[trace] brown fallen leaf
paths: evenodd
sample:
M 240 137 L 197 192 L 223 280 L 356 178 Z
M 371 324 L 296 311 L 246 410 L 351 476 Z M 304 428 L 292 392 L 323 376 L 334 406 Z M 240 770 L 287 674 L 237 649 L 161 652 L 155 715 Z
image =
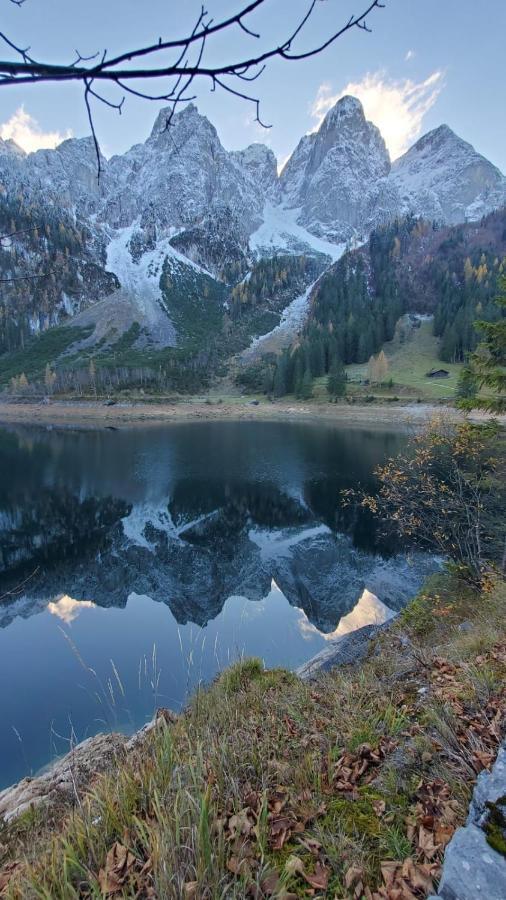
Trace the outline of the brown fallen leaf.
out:
M 230 833 L 229 840 L 233 840 L 238 835 L 249 835 L 253 828 L 254 824 L 250 817 L 250 811 L 249 807 L 245 807 L 236 814 L 231 816 L 228 822 L 228 826 Z
M 377 799 L 372 801 L 372 805 L 375 812 L 378 817 L 382 817 L 385 812 L 386 808 L 386 802 L 381 799 Z
M 0 896 L 4 892 L 16 870 L 20 865 L 19 861 L 12 861 L 7 863 L 4 868 L 0 872 Z
M 239 859 L 237 856 L 231 856 L 227 862 L 227 869 L 235 875 L 239 875 L 244 874 L 248 867 L 248 859 L 246 858 Z
M 263 892 L 266 896 L 271 896 L 276 893 L 279 885 L 280 880 L 279 876 L 277 872 L 272 872 L 265 878 L 261 882 L 261 888 Z
M 310 886 L 318 890 L 325 890 L 327 889 L 330 873 L 330 869 L 318 861 L 316 864 L 314 873 L 308 873 L 304 870 L 302 874 L 304 878 Z
M 102 891 L 105 895 L 119 892 L 124 884 L 136 860 L 135 856 L 124 846 L 120 842 L 115 842 L 107 855 L 105 869 L 101 869 L 99 873 L 98 880 Z
M 351 866 L 347 871 L 345 875 L 345 887 L 349 890 L 357 884 L 363 878 L 364 872 L 362 868 L 357 866 Z
M 311 838 L 302 838 L 298 837 L 298 842 L 314 856 L 318 856 L 320 850 L 322 846 L 320 842 L 315 839 Z
M 273 849 L 280 850 L 283 848 L 284 844 L 290 835 L 295 824 L 296 824 L 292 818 L 288 816 L 280 816 L 272 821 L 270 825 L 270 830 L 271 844 Z

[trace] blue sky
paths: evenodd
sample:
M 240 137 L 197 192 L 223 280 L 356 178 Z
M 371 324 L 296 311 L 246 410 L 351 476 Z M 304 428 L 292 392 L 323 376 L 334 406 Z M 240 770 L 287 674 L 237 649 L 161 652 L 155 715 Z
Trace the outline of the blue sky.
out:
M 226 148 L 236 149 L 258 140 L 270 145 L 281 162 L 287 158 L 303 134 L 315 128 L 326 110 L 346 90 L 362 98 L 368 116 L 381 127 L 392 155 L 398 155 L 422 133 L 445 122 L 506 172 L 506 82 L 503 69 L 506 0 L 411 0 L 386 0 L 386 9 L 375 11 L 368 20 L 373 33 L 350 32 L 322 55 L 300 64 L 274 61 L 253 88 L 262 101 L 263 118 L 274 126 L 267 132 L 254 123 L 253 111 L 244 103 L 220 93 L 210 93 L 207 83 L 196 83 L 197 107 L 213 121 Z M 34 57 L 55 62 L 71 61 L 76 46 L 83 55 L 106 47 L 111 53 L 155 39 L 186 33 L 201 5 L 193 0 L 83 0 L 27 0 L 21 8 L 2 0 L 2 30 L 20 44 L 30 44 Z M 53 144 L 66 135 L 83 136 L 89 132 L 81 91 L 77 85 L 43 86 L 4 88 L 0 91 L 0 136 L 12 136 L 29 149 Z M 119 152 L 148 137 L 158 105 L 128 98 L 122 116 L 99 106 L 95 114 L 97 130 L 106 155 Z M 250 21 L 268 40 L 284 37 L 288 27 L 307 6 L 307 0 L 266 0 L 265 9 Z M 340 24 L 353 12 L 361 11 L 367 0 L 327 0 L 319 3 L 306 40 L 317 39 L 336 22 Z M 236 29 L 211 50 L 209 59 L 233 59 L 256 43 Z M 208 0 L 206 8 L 216 18 L 238 10 L 246 0 Z

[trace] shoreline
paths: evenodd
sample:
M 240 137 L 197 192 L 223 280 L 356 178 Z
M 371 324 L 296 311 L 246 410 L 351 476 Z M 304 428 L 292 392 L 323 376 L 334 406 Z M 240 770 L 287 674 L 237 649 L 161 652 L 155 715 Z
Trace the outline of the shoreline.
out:
M 38 402 L 0 402 L 0 425 L 20 424 L 89 429 L 103 428 L 140 427 L 181 422 L 212 421 L 300 421 L 342 424 L 349 426 L 420 426 L 436 415 L 444 415 L 455 421 L 463 420 L 464 415 L 453 407 L 428 404 L 391 405 L 325 404 L 274 402 L 260 401 L 257 406 L 251 401 L 233 403 L 229 402 L 209 404 L 203 401 L 179 402 L 175 403 L 119 402 L 110 407 L 99 401 L 71 401 L 57 400 L 46 404 Z M 482 421 L 491 417 L 478 411 L 470 417 L 472 421 Z M 501 424 L 506 424 L 506 416 L 498 417 Z

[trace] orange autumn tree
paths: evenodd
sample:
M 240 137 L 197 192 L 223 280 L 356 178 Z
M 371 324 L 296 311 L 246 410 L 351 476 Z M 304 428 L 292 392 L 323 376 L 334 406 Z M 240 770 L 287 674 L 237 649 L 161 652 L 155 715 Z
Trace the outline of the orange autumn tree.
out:
M 506 560 L 506 529 L 502 513 L 506 501 L 504 439 L 495 424 L 479 426 L 466 422 L 456 425 L 444 419 L 433 420 L 428 427 L 413 436 L 406 450 L 375 470 L 380 487 L 376 495 L 357 495 L 353 492 L 345 492 L 345 503 L 354 500 L 382 519 L 397 535 L 423 550 L 437 554 L 449 561 L 460 576 L 477 586 L 482 586 L 493 571 L 504 571 Z

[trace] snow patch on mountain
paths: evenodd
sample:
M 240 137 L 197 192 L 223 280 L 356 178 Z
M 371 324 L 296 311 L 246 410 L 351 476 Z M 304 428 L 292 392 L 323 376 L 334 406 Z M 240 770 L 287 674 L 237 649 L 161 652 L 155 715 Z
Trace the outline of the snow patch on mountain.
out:
M 275 560 L 284 557 L 290 557 L 294 548 L 308 541 L 314 541 L 323 536 L 331 536 L 332 532 L 325 524 L 302 529 L 289 528 L 277 531 L 268 531 L 258 528 L 252 528 L 248 533 L 249 538 L 260 550 L 262 562 Z
M 255 232 L 250 236 L 249 243 L 251 250 L 258 256 L 273 256 L 280 253 L 317 253 L 327 255 L 332 262 L 337 261 L 344 251 L 345 244 L 336 244 L 312 234 L 297 221 L 301 209 L 289 209 L 283 206 L 266 203 L 263 212 L 263 222 Z
M 137 261 L 131 258 L 131 241 L 137 227 L 137 223 L 119 230 L 111 240 L 107 248 L 107 269 L 115 274 L 119 279 L 122 293 L 133 302 L 139 313 L 139 324 L 148 330 L 159 346 L 174 346 L 176 337 L 174 328 L 164 307 L 160 283 L 164 261 L 170 250 L 169 238 L 158 242 L 153 250 L 145 252 Z

